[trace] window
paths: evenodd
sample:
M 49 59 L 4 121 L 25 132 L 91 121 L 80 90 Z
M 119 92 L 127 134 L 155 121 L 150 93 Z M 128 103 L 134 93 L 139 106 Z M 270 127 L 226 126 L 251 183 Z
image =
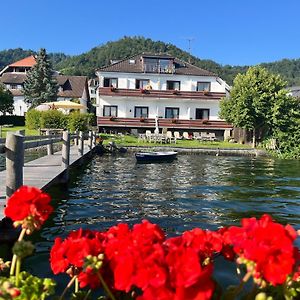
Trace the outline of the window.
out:
M 148 118 L 148 107 L 137 107 L 136 105 L 135 110 L 134 116 L 138 118 L 141 117 Z
M 16 84 L 10 84 L 10 89 L 18 89 L 18 85 Z
M 116 106 L 106 106 L 106 104 L 103 108 L 103 116 L 112 116 L 117 117 L 117 113 L 118 107 Z
M 106 87 L 112 87 L 117 88 L 118 86 L 118 79 L 116 78 L 104 78 L 103 86 Z
M 165 118 L 178 118 L 179 116 L 179 108 L 166 107 L 165 112 Z
M 149 79 L 136 79 L 136 89 L 145 89 L 148 84 L 149 86 Z
M 197 82 L 197 91 L 210 91 L 210 82 Z
M 195 118 L 198 119 L 207 119 L 208 121 L 209 117 L 209 109 L 206 109 L 196 108 L 196 113 Z
M 180 90 L 180 81 L 167 81 L 167 90 Z

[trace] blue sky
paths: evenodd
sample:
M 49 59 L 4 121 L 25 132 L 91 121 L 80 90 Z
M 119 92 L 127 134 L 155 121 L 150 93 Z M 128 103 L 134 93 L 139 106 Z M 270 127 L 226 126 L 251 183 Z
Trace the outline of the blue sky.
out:
M 63 52 L 67 54 L 78 54 L 88 51 L 93 47 L 118 39 L 124 36 L 134 36 L 138 35 L 174 44 L 184 50 L 188 50 L 188 43 L 187 38 L 193 38 L 191 45 L 191 54 L 203 59 L 212 59 L 221 64 L 240 65 L 250 65 L 278 60 L 285 58 L 300 58 L 300 0 L 273 1 L 269 0 L 183 0 L 148 0 L 144 1 L 130 0 L 96 0 L 92 1 L 82 0 L 16 0 L 12 1 L 2 0 L 1 5 L 2 30 L 0 36 L 0 50 L 19 47 L 36 50 L 42 47 L 46 48 L 48 52 Z

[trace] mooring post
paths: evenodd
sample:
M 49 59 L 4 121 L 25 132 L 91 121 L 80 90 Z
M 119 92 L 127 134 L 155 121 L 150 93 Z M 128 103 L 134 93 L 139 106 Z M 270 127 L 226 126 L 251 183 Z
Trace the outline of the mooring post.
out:
M 96 145 L 96 140 L 97 136 L 96 132 L 93 132 L 93 149 Z
M 6 198 L 10 197 L 19 187 L 23 185 L 23 176 L 24 154 L 24 136 L 13 133 L 7 133 L 5 146 L 6 148 Z
M 82 131 L 80 131 L 79 134 L 78 149 L 78 154 L 79 156 L 83 156 L 84 144 L 84 136 Z
M 54 151 L 53 153 L 53 145 L 52 141 L 51 134 L 50 130 L 47 130 L 46 132 L 46 136 L 50 137 L 49 138 L 50 143 L 47 145 L 47 155 L 53 155 Z
M 75 132 L 74 144 L 77 146 L 78 144 L 78 135 L 79 133 L 77 129 Z
M 89 150 L 92 150 L 93 140 L 93 132 L 91 131 L 89 131 L 89 133 L 88 146 Z
M 62 168 L 65 170 L 64 175 L 64 180 L 68 181 L 67 180 L 69 179 L 69 173 L 70 155 L 70 135 L 68 131 L 63 131 L 62 139 L 63 143 L 62 148 Z

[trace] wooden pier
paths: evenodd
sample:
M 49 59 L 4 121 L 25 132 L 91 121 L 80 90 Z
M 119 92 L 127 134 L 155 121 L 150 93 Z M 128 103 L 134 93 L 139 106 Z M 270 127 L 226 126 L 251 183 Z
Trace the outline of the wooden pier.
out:
M 0 152 L 6 152 L 6 170 L 0 172 L 0 220 L 4 217 L 3 210 L 5 206 L 7 198 L 17 189 L 22 185 L 34 186 L 44 190 L 51 185 L 55 183 L 67 181 L 69 176 L 69 168 L 82 162 L 84 158 L 90 154 L 96 145 L 96 134 L 93 132 L 89 132 L 88 135 L 81 132 L 72 135 L 64 131 L 62 135 L 51 135 L 43 136 L 25 137 L 20 134 L 13 133 L 8 135 L 5 141 L 1 138 L 0 143 Z M 47 145 L 47 155 L 24 164 L 24 150 L 38 147 Z M 62 150 L 54 153 L 53 148 L 53 143 L 62 143 Z M 74 140 L 74 144 L 70 145 L 72 140 Z M 84 139 L 86 135 L 87 140 Z

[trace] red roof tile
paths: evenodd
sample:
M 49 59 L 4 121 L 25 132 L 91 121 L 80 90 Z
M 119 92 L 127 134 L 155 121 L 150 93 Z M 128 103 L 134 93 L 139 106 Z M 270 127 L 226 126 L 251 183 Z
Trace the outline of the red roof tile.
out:
M 34 56 L 32 55 L 30 56 L 18 61 L 11 64 L 8 66 L 15 67 L 32 67 L 36 64 L 36 60 Z

